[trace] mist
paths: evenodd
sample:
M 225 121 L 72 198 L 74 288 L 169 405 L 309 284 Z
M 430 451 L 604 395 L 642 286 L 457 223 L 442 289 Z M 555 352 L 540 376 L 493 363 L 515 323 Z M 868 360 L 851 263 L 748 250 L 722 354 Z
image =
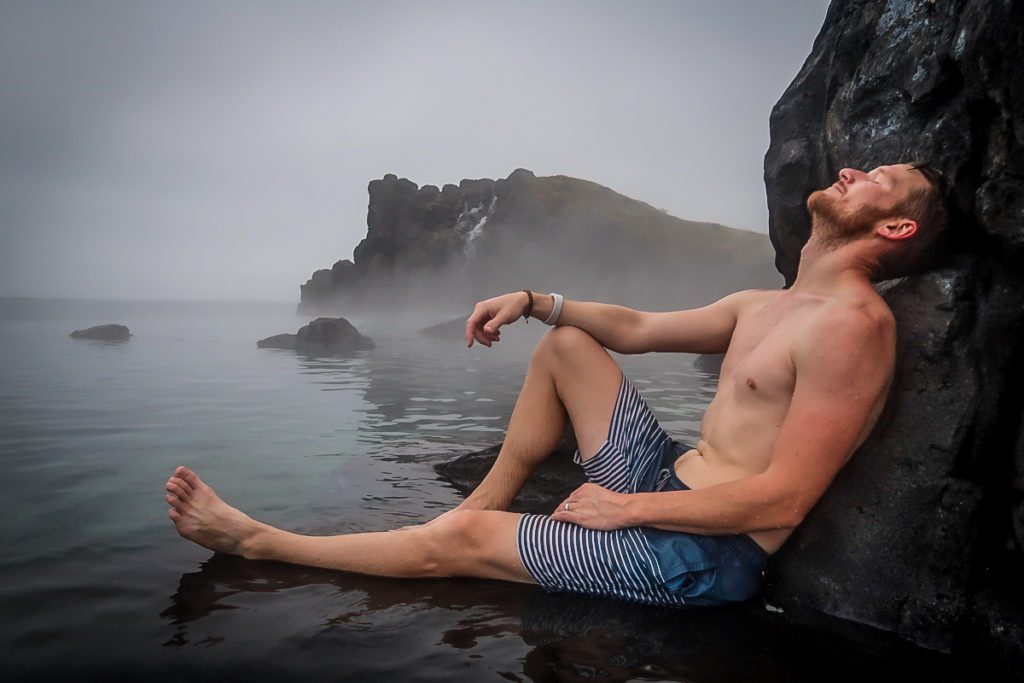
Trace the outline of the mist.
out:
M 592 180 L 683 218 L 767 232 L 762 166 L 770 109 L 799 69 L 825 14 L 827 1 L 786 3 L 594 2 L 517 3 L 513 7 L 460 2 L 274 3 L 6 2 L 0 17 L 0 296 L 298 301 L 298 287 L 315 270 L 347 257 L 366 232 L 367 182 L 388 173 L 439 186 L 466 178 L 498 178 L 521 166 L 541 176 L 561 174 Z

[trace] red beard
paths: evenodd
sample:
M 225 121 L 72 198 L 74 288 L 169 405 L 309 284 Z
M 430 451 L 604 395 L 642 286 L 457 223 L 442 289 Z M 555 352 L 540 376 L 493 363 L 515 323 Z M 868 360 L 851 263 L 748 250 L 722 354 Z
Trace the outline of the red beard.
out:
M 812 235 L 818 235 L 823 242 L 832 247 L 837 247 L 869 235 L 876 224 L 890 213 L 876 207 L 866 206 L 855 212 L 844 212 L 838 204 L 836 198 L 828 195 L 826 190 L 817 190 L 808 197 L 807 206 L 812 218 Z

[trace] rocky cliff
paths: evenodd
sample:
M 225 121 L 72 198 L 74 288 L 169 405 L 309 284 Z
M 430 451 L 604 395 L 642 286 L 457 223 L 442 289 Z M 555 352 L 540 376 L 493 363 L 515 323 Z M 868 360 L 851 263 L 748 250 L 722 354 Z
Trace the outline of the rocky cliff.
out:
M 337 261 L 331 269 L 318 270 L 301 289 L 300 312 L 349 311 L 370 299 L 408 305 L 445 302 L 464 309 L 479 298 L 527 286 L 543 291 L 560 291 L 567 295 L 643 306 L 672 308 L 702 303 L 739 288 L 779 286 L 782 281 L 772 267 L 772 249 L 766 236 L 713 224 L 685 221 L 594 183 L 564 176 L 539 177 L 521 168 L 505 179 L 462 180 L 459 185 L 421 186 L 391 174 L 370 183 L 366 236 L 355 249 L 353 259 Z
M 957 222 L 957 251 L 942 270 L 889 285 L 885 294 L 898 319 L 900 366 L 886 420 L 842 472 L 828 493 L 772 563 L 768 598 L 777 604 L 816 610 L 890 630 L 930 648 L 989 654 L 1005 662 L 1024 663 L 1024 553 L 1024 433 L 1021 429 L 1024 406 L 1024 185 L 1024 4 L 1018 0 L 834 0 L 805 65 L 771 113 L 771 143 L 765 161 L 771 237 L 780 271 L 790 283 L 810 227 L 804 203 L 811 190 L 830 185 L 842 166 L 863 168 L 926 158 L 952 180 L 964 215 Z

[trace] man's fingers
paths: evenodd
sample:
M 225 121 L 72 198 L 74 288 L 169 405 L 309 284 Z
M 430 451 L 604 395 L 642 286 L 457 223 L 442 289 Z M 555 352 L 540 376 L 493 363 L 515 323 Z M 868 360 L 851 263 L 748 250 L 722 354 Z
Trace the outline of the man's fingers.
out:
M 489 331 L 486 326 L 482 327 L 479 326 L 471 327 L 467 324 L 467 346 L 471 346 L 474 339 L 480 343 L 489 347 L 495 342 L 500 340 L 500 331 Z
M 477 330 L 480 329 L 480 326 L 486 315 L 484 310 L 479 308 L 480 307 L 474 309 L 473 313 L 468 317 L 466 325 L 466 338 L 467 346 L 471 346 Z
M 570 511 L 566 511 L 563 506 L 556 510 L 552 513 L 551 518 L 555 521 L 574 522 L 573 515 L 574 513 Z
M 519 317 L 514 312 L 506 310 L 500 310 L 495 315 L 486 325 L 485 329 L 492 332 L 497 331 L 502 326 L 515 321 Z

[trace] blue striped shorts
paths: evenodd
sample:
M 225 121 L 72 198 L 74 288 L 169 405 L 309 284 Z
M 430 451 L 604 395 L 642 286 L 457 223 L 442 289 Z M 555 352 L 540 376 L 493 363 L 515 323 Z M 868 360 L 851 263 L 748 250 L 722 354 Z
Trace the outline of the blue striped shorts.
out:
M 571 523 L 555 522 L 548 515 L 523 514 L 517 528 L 517 550 L 527 571 L 543 588 L 553 591 L 568 591 L 620 598 L 648 604 L 668 606 L 721 604 L 749 599 L 758 592 L 768 554 L 746 534 L 709 536 L 642 527 L 605 531 L 591 530 Z M 589 481 L 614 491 L 624 493 L 651 492 L 689 489 L 675 475 L 674 462 L 688 447 L 673 439 L 661 428 L 648 406 L 630 381 L 623 376 L 606 441 L 593 457 L 583 462 L 577 449 L 574 460 L 583 466 Z

